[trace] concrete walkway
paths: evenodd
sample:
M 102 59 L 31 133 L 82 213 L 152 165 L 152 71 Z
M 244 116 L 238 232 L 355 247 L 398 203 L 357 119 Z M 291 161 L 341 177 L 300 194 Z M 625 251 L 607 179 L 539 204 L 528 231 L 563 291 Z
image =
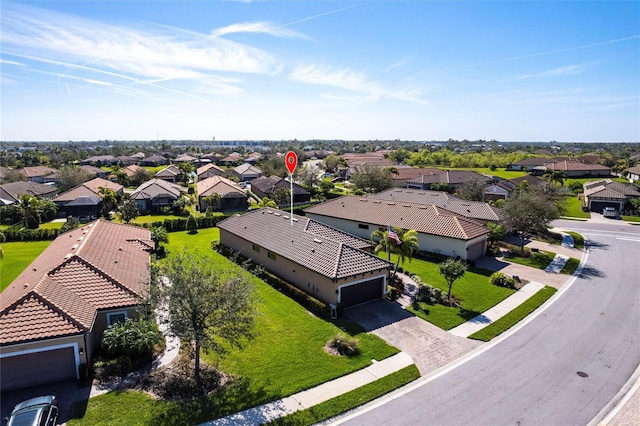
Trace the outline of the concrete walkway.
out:
M 461 337 L 467 337 L 485 327 L 510 312 L 532 296 L 545 286 L 536 282 L 529 282 L 516 292 L 487 311 L 456 327 L 448 331 L 452 334 Z
M 563 269 L 567 262 L 569 258 L 569 257 L 563 255 L 557 254 L 556 254 L 552 262 L 545 268 L 545 272 L 557 274 Z
M 325 383 L 316 387 L 267 404 L 249 409 L 223 418 L 204 423 L 202 425 L 255 425 L 264 424 L 300 410 L 306 409 L 375 381 L 390 374 L 413 364 L 412 358 L 403 351 L 393 356 L 381 361 L 372 360 L 373 364 L 361 370 Z

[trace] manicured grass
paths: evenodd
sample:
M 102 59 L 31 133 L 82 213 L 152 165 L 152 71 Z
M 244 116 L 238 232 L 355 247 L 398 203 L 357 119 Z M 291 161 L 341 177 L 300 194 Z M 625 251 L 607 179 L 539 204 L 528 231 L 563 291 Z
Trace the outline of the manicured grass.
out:
M 623 221 L 638 223 L 640 223 L 640 216 L 629 216 L 623 215 L 621 217 Z
M 576 232 L 571 231 L 565 232 L 574 238 L 574 248 L 579 249 L 583 249 L 584 247 L 584 237 L 580 234 Z
M 242 348 L 229 348 L 229 354 L 222 359 L 211 353 L 203 355 L 203 360 L 234 377 L 233 383 L 202 399 L 182 402 L 148 402 L 115 423 L 102 424 L 127 424 L 127 419 L 144 411 L 139 420 L 145 424 L 194 424 L 223 416 L 290 395 L 368 366 L 372 359 L 381 360 L 399 352 L 374 335 L 368 334 L 356 324 L 345 320 L 333 321 L 323 320 L 312 315 L 298 304 L 231 262 L 210 248 L 211 241 L 219 238 L 219 229 L 209 228 L 192 235 L 185 232 L 170 233 L 167 248 L 170 257 L 172 251 L 187 247 L 207 256 L 223 275 L 237 276 L 245 273 L 255 284 L 257 309 L 259 314 L 256 320 L 255 339 L 245 342 Z M 336 357 L 324 351 L 324 343 L 342 330 L 359 339 L 360 354 L 353 357 Z M 131 395 L 127 392 L 118 394 L 110 403 L 126 406 Z M 100 411 L 102 407 L 94 405 L 93 397 L 88 403 L 87 412 Z M 95 424 L 82 418 L 69 425 Z M 154 411 L 151 420 L 146 420 L 150 411 Z
M 522 171 L 508 171 L 503 168 L 497 168 L 493 171 L 489 168 L 447 168 L 450 170 L 462 170 L 475 171 L 479 173 L 487 175 L 496 176 L 507 180 L 527 175 L 527 173 Z
M 0 291 L 3 291 L 13 280 L 19 276 L 22 272 L 52 241 L 34 241 L 32 242 L 6 242 L 1 245 L 4 251 L 4 256 L 0 261 Z
M 513 310 L 481 330 L 469 336 L 469 338 L 484 341 L 488 341 L 499 335 L 513 326 L 527 316 L 552 296 L 557 290 L 552 287 L 546 286 Z
M 473 267 L 461 278 L 455 281 L 452 288 L 452 295 L 462 303 L 460 308 L 449 307 L 437 304 L 431 305 L 424 303 L 418 303 L 417 308 L 413 305 L 407 308 L 412 313 L 441 328 L 448 330 L 461 324 L 492 307 L 512 294 L 515 290 L 495 286 L 490 283 L 488 277 L 492 272 Z M 418 275 L 425 283 L 443 290 L 448 291 L 448 285 L 445 280 L 438 272 L 438 264 L 414 258 L 411 262 L 405 262 L 403 267 L 407 270 Z M 396 261 L 396 257 L 392 254 L 392 261 Z M 381 254 L 381 257 L 386 258 L 386 254 Z
M 582 212 L 581 201 L 577 196 L 567 196 L 566 199 L 566 209 L 565 213 L 564 213 L 566 217 L 587 218 L 587 219 L 591 217 L 590 212 Z
M 577 259 L 573 258 L 569 258 L 567 262 L 563 268 L 560 272 L 562 274 L 571 275 L 575 272 L 579 265 L 580 261 Z
M 39 227 L 41 229 L 60 229 L 65 223 L 66 222 L 62 222 L 58 221 L 59 222 L 49 222 L 40 224 Z
M 555 256 L 555 253 L 543 251 L 539 251 L 541 252 L 534 253 L 529 257 L 521 257 L 512 254 L 506 259 L 511 262 L 539 269 L 545 269 L 553 260 Z
M 303 426 L 312 425 L 371 401 L 421 377 L 416 365 L 412 365 L 345 394 L 329 400 L 308 409 L 299 411 L 277 420 L 267 423 L 267 425 L 280 426 Z
M 70 426 L 79 425 L 120 425 L 124 424 L 137 426 L 152 424 L 153 414 L 161 403 L 145 393 L 133 391 L 115 391 L 100 395 L 89 399 L 87 405 L 77 402 L 72 406 L 69 420 L 66 424 Z

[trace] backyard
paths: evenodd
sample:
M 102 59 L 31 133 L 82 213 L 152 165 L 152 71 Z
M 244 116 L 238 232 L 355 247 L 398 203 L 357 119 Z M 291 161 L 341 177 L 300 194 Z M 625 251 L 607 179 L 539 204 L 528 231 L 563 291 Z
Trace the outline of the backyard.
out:
M 52 241 L 35 241 L 33 242 L 6 242 L 2 244 L 4 256 L 0 258 L 0 291 L 2 291 L 11 284 L 12 281 L 19 276 L 22 272 Z

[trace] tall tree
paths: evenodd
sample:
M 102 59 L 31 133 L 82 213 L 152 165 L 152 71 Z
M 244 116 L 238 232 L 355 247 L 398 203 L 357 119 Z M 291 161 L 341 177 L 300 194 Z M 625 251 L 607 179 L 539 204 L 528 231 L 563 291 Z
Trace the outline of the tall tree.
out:
M 456 195 L 463 199 L 473 201 L 484 201 L 484 197 L 485 185 L 481 182 L 473 181 L 471 182 L 467 182 L 460 186 L 456 193 Z
M 555 195 L 549 195 L 543 190 L 533 190 L 516 190 L 506 200 L 503 207 L 504 221 L 507 228 L 518 233 L 520 237 L 520 241 L 521 253 L 524 254 L 524 247 L 525 241 L 531 233 L 543 232 L 551 221 L 559 218 L 562 210 L 559 204 L 561 202 L 554 199 Z
M 201 384 L 200 371 L 200 360 L 201 350 L 205 352 L 212 350 L 221 356 L 226 353 L 225 344 L 239 347 L 245 339 L 253 337 L 253 332 L 256 313 L 253 301 L 253 285 L 244 275 L 239 274 L 232 277 L 223 277 L 218 267 L 213 264 L 208 256 L 185 249 L 167 258 L 154 275 L 152 297 L 168 310 L 169 329 L 174 335 L 194 343 L 195 349 L 195 368 L 194 373 L 197 383 Z
M 139 216 L 140 213 L 137 207 L 135 200 L 127 199 L 118 210 L 118 213 L 121 219 L 127 223 Z
M 414 255 L 419 249 L 419 244 L 418 235 L 416 230 L 405 230 L 395 228 L 391 230 L 377 230 L 372 233 L 370 240 L 377 244 L 374 248 L 375 255 L 381 252 L 387 252 L 389 261 L 391 253 L 398 255 L 395 267 L 394 277 L 396 274 L 400 263 L 404 264 L 405 260 L 411 261 Z
M 443 262 L 439 264 L 439 273 L 444 277 L 447 282 L 448 286 L 447 300 L 451 303 L 451 292 L 453 284 L 455 281 L 465 275 L 467 269 L 467 265 L 463 261 L 454 259 L 453 258 L 449 258 Z
M 102 209 L 102 213 L 105 218 L 109 217 L 109 212 L 115 207 L 116 207 L 119 201 L 120 197 L 116 192 L 111 189 L 103 187 L 99 187 L 98 193 L 102 196 L 102 201 L 103 205 Z
M 151 230 L 151 238 L 154 243 L 154 250 L 157 251 L 161 247 L 161 243 L 168 243 L 168 233 L 165 227 L 159 226 Z
M 64 192 L 77 186 L 91 179 L 91 175 L 83 169 L 79 167 L 66 165 L 60 168 L 56 178 L 56 182 L 60 192 Z
M 392 187 L 391 171 L 387 169 L 368 165 L 364 165 L 358 169 L 357 173 L 353 174 L 350 180 L 354 185 L 357 190 L 361 190 L 368 193 L 375 193 L 383 191 Z

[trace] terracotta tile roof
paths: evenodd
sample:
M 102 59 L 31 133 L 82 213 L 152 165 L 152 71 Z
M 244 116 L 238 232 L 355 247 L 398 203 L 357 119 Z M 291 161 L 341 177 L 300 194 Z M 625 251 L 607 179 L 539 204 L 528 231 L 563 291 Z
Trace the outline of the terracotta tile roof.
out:
M 627 173 L 637 174 L 635 175 L 640 175 L 640 165 L 638 166 L 631 167 L 625 170 L 629 172 Z
M 124 189 L 122 185 L 100 178 L 96 178 L 75 187 L 57 196 L 53 201 L 59 203 L 72 201 L 79 197 L 96 197 L 102 200 L 102 196 L 99 193 L 101 187 L 110 189 L 117 193 L 122 193 Z
M 150 231 L 143 228 L 102 221 L 97 221 L 60 235 L 3 292 L 0 302 L 0 345 L 48 337 L 55 337 L 83 332 L 91 329 L 97 311 L 101 309 L 135 306 L 140 303 L 140 297 L 145 295 L 149 281 L 149 250 L 153 244 L 150 240 Z
M 309 218 L 294 215 L 293 227 L 289 215 L 281 211 L 269 209 L 261 209 L 242 215 L 237 215 L 226 219 L 218 224 L 220 229 L 225 230 L 265 249 L 292 261 L 331 279 L 345 278 L 364 273 L 384 270 L 390 268 L 392 264 L 376 256 L 348 245 L 338 240 L 346 240 L 343 232 L 331 234 L 331 227 L 323 227 L 321 233 L 317 234 L 312 231 L 321 229 L 314 225 L 309 226 Z
M 198 168 L 197 168 L 196 172 L 197 176 L 199 176 L 207 172 L 216 174 L 217 175 L 225 177 L 227 174 L 226 170 L 223 169 L 214 164 L 209 163 L 205 165 Z
M 383 227 L 391 226 L 403 229 L 414 229 L 420 233 L 436 235 L 455 239 L 468 240 L 487 234 L 488 230 L 482 223 L 473 219 L 467 218 L 445 209 L 432 205 L 407 202 L 399 202 L 364 198 L 356 196 L 345 196 L 305 209 L 307 213 L 376 225 Z
M 58 172 L 57 169 L 44 166 L 29 166 L 18 170 L 19 172 L 24 175 L 27 179 L 35 177 L 43 176 L 47 176 Z
M 423 175 L 433 175 L 445 173 L 445 171 L 437 168 L 424 168 L 402 167 L 397 167 L 398 174 L 392 174 L 391 176 L 393 180 L 400 180 L 413 179 Z
M 197 193 L 199 197 L 204 197 L 209 196 L 215 193 L 221 196 L 221 198 L 228 197 L 246 197 L 245 191 L 234 182 L 220 176 L 212 176 L 200 181 L 198 181 L 196 185 L 197 189 Z
M 610 168 L 599 164 L 588 164 L 577 161 L 569 161 L 565 160 L 563 161 L 547 164 L 547 168 L 551 170 L 568 171 L 579 171 L 602 170 L 611 170 Z
M 400 202 L 409 202 L 421 204 L 432 204 L 450 211 L 468 218 L 490 221 L 499 221 L 501 218 L 501 212 L 487 203 L 481 202 L 464 200 L 441 191 L 435 191 L 395 188 L 375 194 L 370 195 L 366 198 L 386 200 L 394 200 Z
M 248 174 L 252 175 L 254 174 L 258 174 L 258 175 L 262 174 L 262 170 L 248 163 L 242 163 L 244 164 L 238 166 L 233 169 L 234 173 L 238 174 L 239 175 Z
M 138 170 L 144 170 L 144 168 L 138 165 L 134 164 L 124 167 L 122 170 L 126 175 L 130 177 L 130 178 L 134 176 Z

